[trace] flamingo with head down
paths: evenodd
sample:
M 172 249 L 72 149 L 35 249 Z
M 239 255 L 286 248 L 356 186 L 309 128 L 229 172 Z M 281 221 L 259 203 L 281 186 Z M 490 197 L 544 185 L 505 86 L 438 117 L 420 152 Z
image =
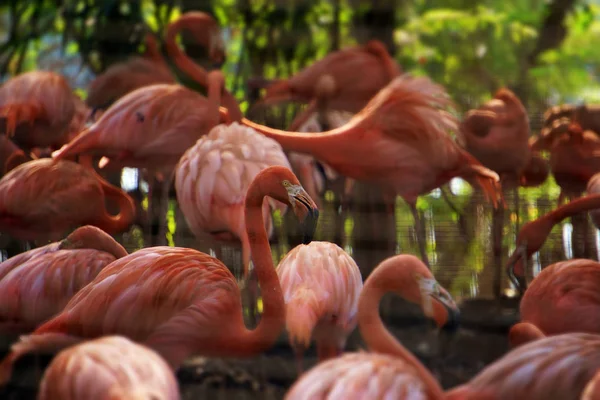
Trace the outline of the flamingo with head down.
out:
M 403 347 L 385 327 L 378 312 L 381 299 L 387 292 L 394 292 L 409 301 L 420 305 L 427 317 L 434 319 L 438 327 L 455 325 L 458 308 L 446 290 L 440 286 L 429 270 L 418 258 L 408 255 L 399 255 L 389 258 L 380 263 L 366 280 L 358 301 L 358 322 L 360 331 L 371 352 L 348 353 L 320 364 L 302 375 L 285 396 L 285 400 L 304 400 L 367 399 L 371 400 L 396 399 L 443 399 L 443 391 L 438 382 L 416 357 Z
M 344 349 L 348 335 L 353 331 L 356 325 L 358 301 L 363 285 L 361 273 L 356 263 L 348 253 L 334 243 L 312 241 L 312 243 L 299 245 L 293 249 L 282 259 L 277 267 L 277 271 L 281 284 L 286 304 L 286 326 L 290 343 L 296 354 L 298 371 L 302 372 L 303 353 L 309 346 L 312 338 L 316 341 L 319 362 L 340 355 Z
M 425 237 L 422 231 L 416 206 L 417 197 L 446 183 L 455 177 L 462 177 L 473 185 L 478 182 L 496 206 L 500 194 L 497 184 L 499 179 L 496 173 L 486 168 L 453 141 L 448 132 L 458 128 L 457 119 L 445 110 L 451 103 L 449 97 L 443 88 L 424 77 L 413 77 L 404 75 L 395 79 L 375 96 L 364 109 L 343 126 L 323 133 L 302 133 L 277 130 L 243 119 L 242 123 L 278 141 L 285 150 L 307 153 L 326 163 L 339 173 L 353 179 L 378 184 L 383 190 L 390 205 L 394 204 L 395 196 L 400 195 L 408 203 L 415 219 L 418 240 L 422 259 L 428 264 L 425 248 Z
M 9 379 L 13 362 L 26 353 L 54 350 L 88 339 L 113 334 L 119 334 L 146 345 L 159 353 L 175 370 L 191 354 L 197 353 L 209 356 L 229 357 L 253 356 L 271 347 L 280 334 L 285 324 L 285 303 L 273 262 L 262 214 L 263 200 L 268 196 L 289 206 L 307 229 L 306 234 L 312 237 L 318 212 L 314 203 L 299 184 L 297 178 L 287 167 L 273 166 L 260 172 L 249 187 L 246 197 L 246 227 L 257 277 L 262 289 L 264 311 L 256 329 L 248 330 L 244 323 L 239 287 L 235 278 L 224 264 L 211 256 L 192 249 L 172 247 L 151 247 L 140 250 L 117 260 L 104 269 L 94 280 L 75 295 L 61 313 L 40 326 L 30 336 L 23 336 L 0 365 L 0 382 L 5 383 Z

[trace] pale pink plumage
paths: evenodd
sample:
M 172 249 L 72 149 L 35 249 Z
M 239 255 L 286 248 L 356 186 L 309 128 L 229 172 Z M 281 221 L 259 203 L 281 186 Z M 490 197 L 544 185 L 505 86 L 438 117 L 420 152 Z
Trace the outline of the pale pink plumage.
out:
M 167 363 L 155 352 L 126 338 L 117 336 L 109 336 L 71 347 L 57 355 L 47 369 L 42 380 L 38 396 L 39 400 L 147 400 L 180 400 L 178 384 L 175 376 Z
M 361 273 L 355 261 L 342 249 L 334 243 L 313 241 L 307 245 L 301 244 L 290 251 L 280 262 L 277 269 L 286 304 L 286 325 L 292 347 L 300 353 L 309 346 L 312 336 L 316 339 L 320 359 L 322 360 L 343 351 L 347 337 L 356 326 L 358 300 L 363 284 Z
M 348 353 L 338 358 L 326 361 L 307 372 L 295 383 L 285 396 L 285 400 L 386 400 L 390 399 L 423 400 L 428 399 L 426 386 L 420 379 L 415 369 L 403 359 L 383 354 L 361 352 L 359 353 Z
M 235 123 L 228 125 L 217 125 L 207 135 L 200 138 L 193 147 L 189 148 L 182 157 L 176 169 L 175 182 L 178 202 L 189 227 L 196 236 L 200 236 L 204 233 L 215 233 L 230 232 L 242 242 L 244 263 L 246 270 L 250 259 L 249 243 L 247 237 L 244 216 L 244 200 L 250 183 L 261 170 L 273 165 L 279 165 L 291 168 L 289 163 L 280 145 L 275 141 L 264 136 L 252 129 Z M 263 201 L 263 214 L 268 234 L 272 232 L 272 221 L 269 207 L 286 211 L 286 206 L 271 199 Z

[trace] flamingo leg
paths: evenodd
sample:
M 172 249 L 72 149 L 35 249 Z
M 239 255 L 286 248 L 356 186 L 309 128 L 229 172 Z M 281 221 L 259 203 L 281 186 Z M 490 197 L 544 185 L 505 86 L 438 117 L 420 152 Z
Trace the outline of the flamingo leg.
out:
M 409 206 L 413 215 L 414 220 L 415 224 L 415 228 L 417 237 L 417 241 L 421 255 L 423 263 L 430 269 L 431 269 L 430 265 L 426 251 L 426 241 L 425 232 L 422 219 L 421 219 L 418 211 L 416 207 L 416 203 L 410 202 Z
M 467 228 L 463 213 L 455 206 L 444 189 L 444 187 L 440 187 L 442 197 L 447 204 L 453 212 L 457 214 L 458 218 L 458 225 L 460 233 L 464 240 L 467 240 L 468 238 Z
M 165 177 L 161 183 L 161 189 L 158 212 L 158 222 L 159 226 L 158 235 L 157 241 L 159 245 L 167 245 L 166 239 L 167 227 L 168 229 L 167 215 L 169 207 L 169 199 L 170 189 L 173 182 L 174 175 L 173 171 Z

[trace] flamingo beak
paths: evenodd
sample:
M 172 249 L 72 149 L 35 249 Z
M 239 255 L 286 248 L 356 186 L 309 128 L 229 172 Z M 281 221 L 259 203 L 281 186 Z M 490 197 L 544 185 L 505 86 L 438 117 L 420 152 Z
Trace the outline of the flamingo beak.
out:
M 458 326 L 459 322 L 460 312 L 458 307 L 449 293 L 433 278 L 427 278 L 416 273 L 416 277 L 421 294 L 421 305 L 426 316 L 435 320 L 438 326 L 446 330 L 455 330 Z M 443 307 L 443 310 L 439 305 L 440 303 Z
M 303 236 L 302 244 L 307 244 L 311 242 L 315 233 L 319 215 L 319 211 L 317 206 L 310 196 L 306 192 L 304 188 L 300 185 L 290 185 L 287 189 L 290 202 L 294 212 L 301 223 L 301 228 Z
M 443 305 L 445 309 L 447 314 L 447 318 L 445 322 L 441 327 L 443 329 L 449 331 L 454 331 L 458 328 L 459 324 L 460 316 L 460 310 L 451 296 L 444 288 L 437 284 L 437 291 L 429 295 Z

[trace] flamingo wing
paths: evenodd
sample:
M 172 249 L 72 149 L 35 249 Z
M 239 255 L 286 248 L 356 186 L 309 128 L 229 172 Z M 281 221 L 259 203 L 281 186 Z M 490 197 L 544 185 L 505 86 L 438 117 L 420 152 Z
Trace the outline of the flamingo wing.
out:
M 136 340 L 145 340 L 158 328 L 188 308 L 199 308 L 204 310 L 203 317 L 193 323 L 199 325 L 212 326 L 219 320 L 213 309 L 223 312 L 223 308 L 240 306 L 239 290 L 232 274 L 220 261 L 203 253 L 190 249 L 166 247 L 154 247 L 140 250 L 117 260 L 102 270 L 92 282 L 78 292 L 65 307 L 62 313 L 38 328 L 35 333 L 60 332 L 79 337 L 96 337 L 108 334 L 120 334 Z

